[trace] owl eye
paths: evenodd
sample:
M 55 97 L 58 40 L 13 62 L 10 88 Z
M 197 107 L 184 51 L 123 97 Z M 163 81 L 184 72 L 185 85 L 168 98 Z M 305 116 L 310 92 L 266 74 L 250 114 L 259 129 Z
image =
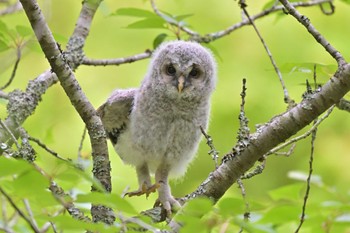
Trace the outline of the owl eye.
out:
M 196 77 L 200 74 L 199 73 L 198 69 L 194 68 L 193 68 L 189 74 L 191 77 Z
M 176 70 L 173 65 L 169 65 L 168 67 L 167 65 L 166 71 L 168 75 L 172 76 L 176 74 Z

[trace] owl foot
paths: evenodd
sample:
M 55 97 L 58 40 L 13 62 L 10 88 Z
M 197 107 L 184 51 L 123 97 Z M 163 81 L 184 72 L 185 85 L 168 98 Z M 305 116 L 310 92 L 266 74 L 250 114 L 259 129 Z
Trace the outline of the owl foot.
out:
M 173 196 L 169 195 L 167 196 L 159 197 L 156 201 L 154 205 L 154 207 L 162 207 L 166 211 L 167 217 L 167 218 L 171 218 L 172 212 L 173 211 L 177 212 L 176 211 L 181 208 L 181 205 Z
M 149 186 L 144 182 L 140 188 L 136 191 L 126 193 L 125 196 L 127 195 L 129 197 L 136 196 L 140 196 L 145 194 L 147 199 L 147 197 L 152 193 L 157 191 L 156 190 L 159 188 L 159 184 L 156 183 L 156 184 Z

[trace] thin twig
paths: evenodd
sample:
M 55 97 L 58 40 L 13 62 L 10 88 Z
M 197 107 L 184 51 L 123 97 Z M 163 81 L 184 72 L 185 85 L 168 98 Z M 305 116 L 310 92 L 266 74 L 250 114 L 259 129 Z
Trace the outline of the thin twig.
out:
M 239 178 L 238 180 L 237 178 L 237 182 L 241 191 L 242 196 L 243 200 L 245 203 L 245 212 L 243 216 L 245 221 L 249 221 L 250 215 L 250 207 L 246 197 L 246 193 L 244 185 L 241 179 Z M 244 229 L 242 225 L 240 231 L 241 232 L 243 232 Z
M 1 196 L 1 204 L 2 220 L 2 224 L 5 229 L 7 228 L 8 223 L 7 214 L 7 210 L 6 201 L 4 196 Z
M 254 29 L 262 44 L 269 58 L 271 63 L 273 66 L 276 73 L 278 77 L 283 90 L 284 96 L 284 102 L 289 105 L 287 106 L 291 106 L 295 103 L 294 102 L 290 97 L 287 89 L 283 79 L 282 74 L 275 61 L 270 50 L 262 36 L 259 31 L 254 22 L 250 16 L 246 8 L 247 6 L 244 1 L 241 0 L 239 4 L 240 4 L 241 8 L 248 19 L 250 23 Z
M 22 6 L 18 0 L 17 2 L 11 5 L 10 5 L 6 8 L 0 11 L 0 16 L 4 16 L 5 15 L 14 13 L 22 10 L 23 9 Z
M 82 159 L 82 151 L 83 145 L 85 138 L 87 130 L 86 126 L 85 125 L 83 132 L 79 146 L 78 151 L 78 159 Z
M 137 61 L 148 58 L 151 56 L 152 52 L 151 50 L 147 50 L 143 53 L 138 54 L 131 56 L 122 58 L 108 59 L 90 59 L 86 57 L 83 58 L 82 64 L 87 65 L 100 66 L 115 65 L 119 65 L 127 63 L 131 63 Z
M 296 233 L 298 233 L 302 226 L 305 220 L 306 206 L 309 196 L 311 185 L 311 180 L 313 169 L 314 151 L 314 146 L 316 138 L 317 130 L 317 126 L 316 128 L 312 130 L 311 145 L 311 149 L 309 161 L 309 173 L 307 179 L 307 185 L 302 208 L 302 211 L 299 224 L 295 232 Z M 315 119 L 314 124 L 315 126 L 316 121 Z
M 331 114 L 335 106 L 336 105 L 332 105 L 323 116 L 318 119 L 308 131 L 301 135 L 293 138 L 278 146 L 269 151 L 265 156 L 267 156 L 271 154 L 273 154 L 289 145 L 298 141 L 304 139 L 310 135 L 313 131 Z
M 5 86 L 0 87 L 0 90 L 4 90 L 5 89 L 11 84 L 15 77 L 18 66 L 21 59 L 21 48 L 19 45 L 17 48 L 17 56 L 14 67 L 11 74 L 10 78 L 6 84 L 3 85 Z
M 49 148 L 42 142 L 38 139 L 28 135 L 28 140 L 29 140 L 36 143 L 39 146 L 57 158 L 63 161 L 67 161 L 67 160 L 63 158 L 56 152 Z
M 0 124 L 3 129 L 8 133 L 13 141 L 14 141 L 17 148 L 18 149 L 22 148 L 21 147 L 16 138 L 10 130 L 6 125 L 6 123 L 5 125 L 1 119 L 0 120 Z
M 300 22 L 315 39 L 318 43 L 322 45 L 331 56 L 337 61 L 338 65 L 338 66 L 342 66 L 346 64 L 346 62 L 344 58 L 339 51 L 338 51 L 327 41 L 323 35 L 321 35 L 311 23 L 310 19 L 304 15 L 300 14 L 293 5 L 287 0 L 280 0 L 280 1 L 284 6 L 289 14 L 290 14 Z
M 29 225 L 32 230 L 36 233 L 40 233 L 40 231 L 30 219 L 19 209 L 15 203 L 7 193 L 0 187 L 0 192 L 4 195 L 7 200 L 16 211 Z
M 212 156 L 212 158 L 215 162 L 215 170 L 218 166 L 218 163 L 219 153 L 215 148 L 214 143 L 213 145 L 213 141 L 210 135 L 207 134 L 204 130 L 202 126 L 200 126 L 200 129 L 202 133 L 206 139 L 207 140 L 207 144 L 210 148 L 210 151 L 209 149 L 208 154 Z
M 250 24 L 250 22 L 247 18 L 241 21 L 241 22 L 234 24 L 223 30 L 207 34 L 207 35 L 202 36 L 198 36 L 195 39 L 201 42 L 209 43 L 211 41 L 216 40 L 227 35 L 236 30 L 242 27 Z M 274 12 L 280 11 L 284 9 L 285 8 L 281 5 L 275 5 L 270 8 L 266 9 L 259 13 L 252 16 L 251 15 L 251 20 L 255 21 L 257 19 L 261 18 Z M 292 6 L 297 7 L 309 7 L 322 4 L 325 3 L 331 2 L 331 0 L 310 0 L 312 1 L 304 2 L 302 1 L 298 2 L 294 2 L 293 1 Z
M 240 177 L 241 180 L 245 179 L 249 179 L 253 177 L 262 173 L 265 168 L 266 164 L 266 160 L 264 157 L 260 164 L 256 166 L 256 168 L 252 171 L 245 174 Z
M 23 200 L 23 201 L 28 214 L 29 218 L 34 226 L 38 229 L 39 229 L 35 219 L 32 211 L 30 205 L 29 201 L 26 199 Z
M 245 77 L 242 81 L 242 90 L 240 94 L 241 98 L 240 112 L 239 115 L 238 120 L 239 118 L 240 125 L 237 138 L 238 140 L 238 144 L 239 144 L 244 147 L 248 145 L 249 144 L 250 130 L 248 126 L 249 121 L 245 114 L 245 100 L 247 88 L 246 85 L 246 80 Z

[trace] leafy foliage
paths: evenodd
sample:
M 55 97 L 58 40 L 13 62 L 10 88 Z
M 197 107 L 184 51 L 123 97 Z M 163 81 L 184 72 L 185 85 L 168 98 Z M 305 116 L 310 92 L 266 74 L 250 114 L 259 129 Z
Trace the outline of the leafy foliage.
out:
M 154 223 L 146 216 L 133 217 L 139 215 L 139 209 L 132 199 L 125 199 L 120 196 L 120 187 L 111 193 L 104 192 L 101 184 L 93 178 L 90 171 L 81 169 L 70 160 L 64 161 L 40 151 L 37 155 L 38 160 L 33 163 L 7 156 L 0 156 L 0 187 L 2 191 L 0 201 L 3 215 L 0 219 L 0 230 L 10 228 L 17 232 L 28 232 L 32 230 L 27 221 L 20 217 L 17 221 L 7 221 L 17 218 L 17 211 L 14 205 L 27 215 L 41 228 L 50 221 L 57 231 L 72 232 L 84 231 L 103 232 L 138 232 L 146 228 L 151 231 L 155 229 L 170 230 L 168 225 Z M 214 205 L 210 199 L 195 199 L 187 202 L 174 219 L 183 225 L 181 232 L 280 232 L 293 232 L 299 223 L 303 200 L 305 196 L 305 183 L 307 175 L 302 172 L 298 171 L 289 173 L 281 179 L 293 179 L 268 192 L 268 198 L 252 198 L 249 191 L 246 199 L 231 193 L 227 194 Z M 327 172 L 312 176 L 310 200 L 306 207 L 306 217 L 302 232 L 348 232 L 350 228 L 350 194 L 339 190 L 331 183 L 327 183 L 322 179 L 327 178 Z M 138 8 L 128 8 L 116 9 L 111 15 L 121 17 L 130 17 L 135 20 L 124 28 L 136 30 L 155 29 L 159 31 L 152 35 L 154 48 L 169 38 L 186 38 L 191 37 L 181 31 L 181 27 L 190 25 L 185 21 L 195 14 L 185 14 L 175 15 L 162 11 L 162 17 L 151 11 Z M 329 65 L 325 63 L 289 62 L 279 67 L 281 72 L 297 80 L 299 76 L 311 78 L 315 71 L 321 81 L 326 81 L 337 68 L 333 65 Z M 0 21 L 0 51 L 2 55 L 12 48 L 24 46 L 33 36 L 32 30 L 23 24 L 13 25 Z M 77 219 L 70 211 L 72 206 L 80 210 L 82 214 L 91 219 L 90 210 L 92 205 L 103 205 L 112 209 L 116 216 L 116 223 L 110 226 Z M 54 193 L 49 189 L 52 184 L 58 185 L 64 190 L 63 194 Z M 46 128 L 47 141 L 53 144 L 56 142 L 52 132 Z M 68 38 L 55 31 L 55 38 L 61 43 L 65 43 Z M 277 1 L 268 1 L 263 7 L 264 11 L 273 6 Z M 218 57 L 219 51 L 212 44 L 207 45 Z M 250 52 L 244 49 L 243 53 L 234 58 L 238 60 Z M 40 126 L 34 126 L 41 129 L 46 121 L 40 120 Z M 100 192 L 89 192 L 91 185 Z M 116 177 L 119 182 L 125 181 L 125 177 Z M 345 4 L 350 4 L 350 0 L 342 0 Z M 242 43 L 238 46 L 244 47 L 246 43 Z M 223 120 L 227 129 L 227 121 Z M 253 191 L 259 193 L 259 188 Z M 225 46 L 230 53 L 229 46 Z M 54 107 L 52 113 L 58 108 Z M 54 232 L 50 227 L 49 231 Z

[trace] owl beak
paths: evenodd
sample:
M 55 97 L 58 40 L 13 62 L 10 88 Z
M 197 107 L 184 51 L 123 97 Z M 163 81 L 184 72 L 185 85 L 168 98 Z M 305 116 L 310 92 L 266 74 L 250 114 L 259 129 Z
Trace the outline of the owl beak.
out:
M 177 89 L 178 87 L 178 92 L 181 93 L 184 87 L 185 79 L 185 78 L 182 74 L 178 79 L 178 84 Z

